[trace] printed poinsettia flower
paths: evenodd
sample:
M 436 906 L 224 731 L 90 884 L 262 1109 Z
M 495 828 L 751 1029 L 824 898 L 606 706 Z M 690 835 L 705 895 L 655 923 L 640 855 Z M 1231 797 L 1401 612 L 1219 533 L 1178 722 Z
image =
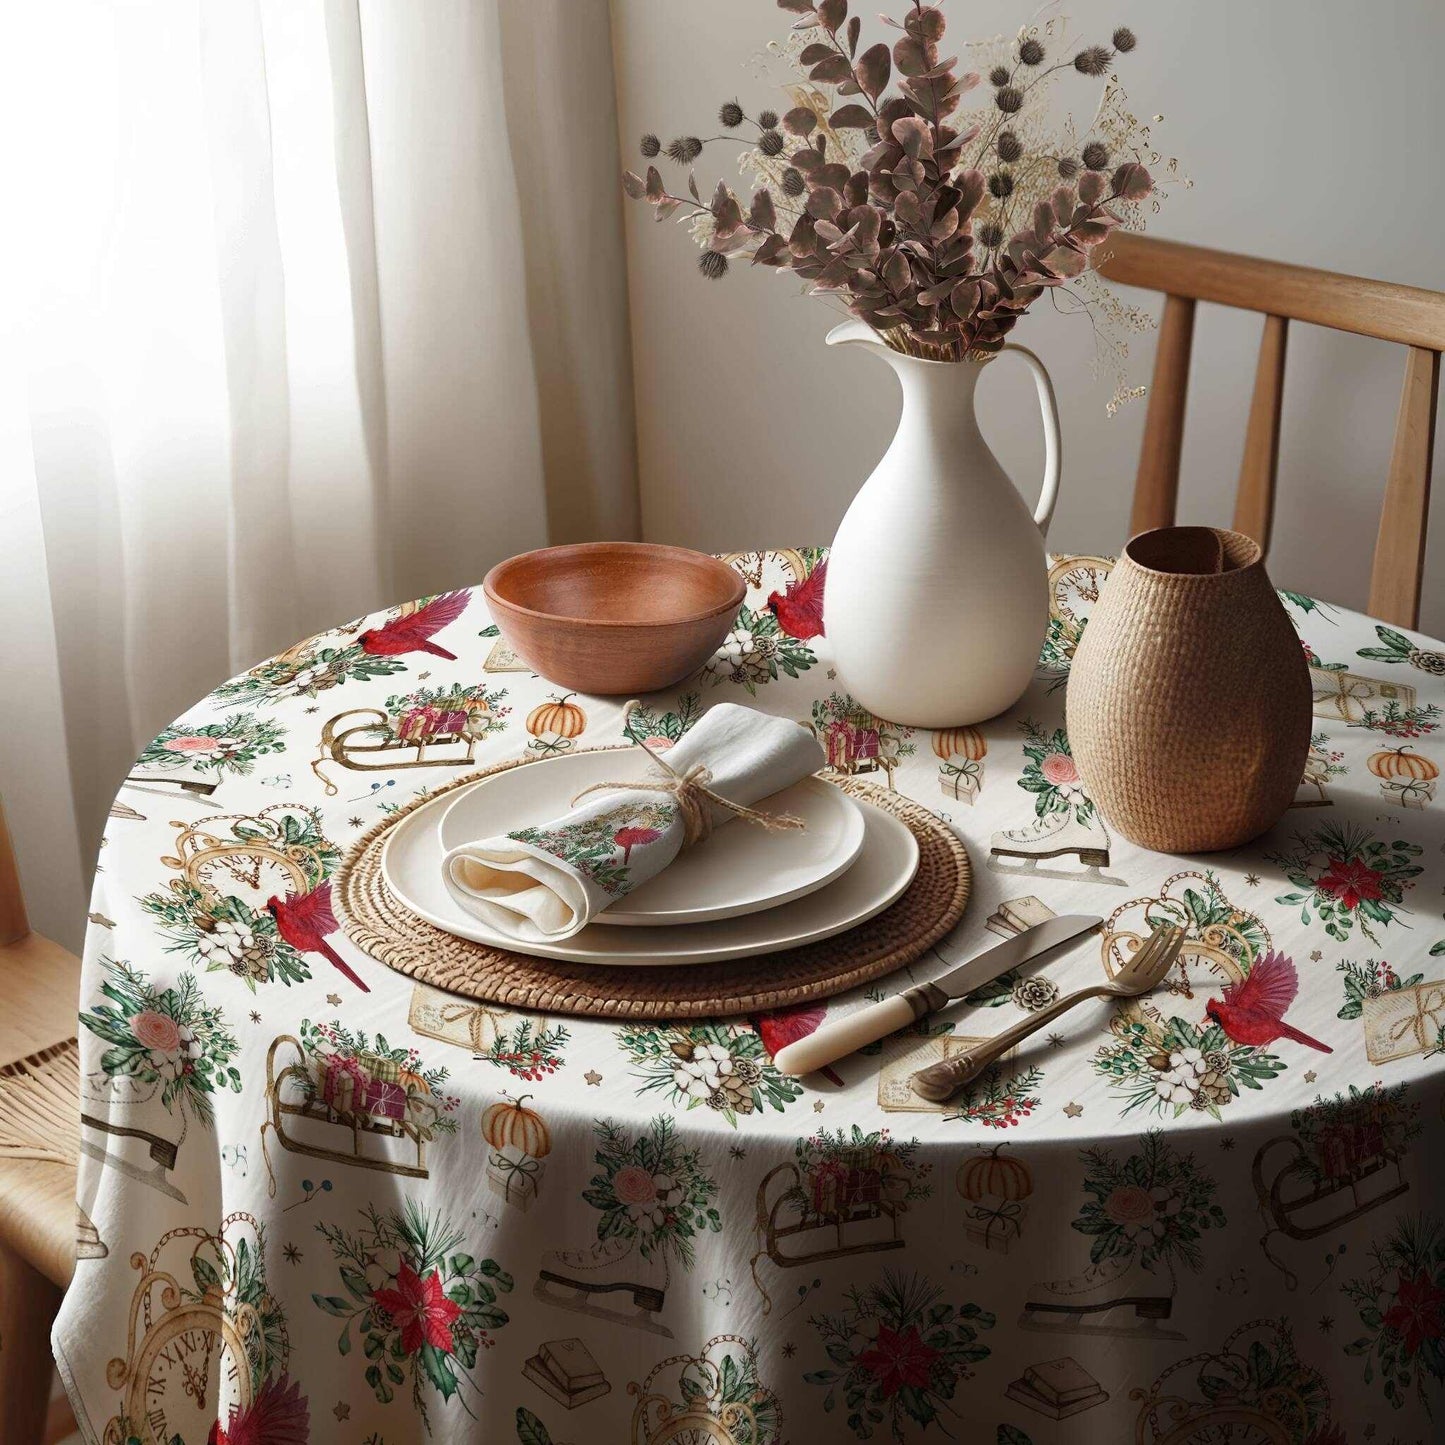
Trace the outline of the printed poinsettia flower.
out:
M 614 843 L 623 849 L 623 860 L 624 866 L 630 859 L 630 853 L 634 847 L 644 846 L 660 839 L 663 835 L 659 829 L 643 826 L 629 826 L 618 829 L 613 836 Z
M 1336 898 L 1345 909 L 1355 910 L 1362 901 L 1376 901 L 1383 895 L 1382 873 L 1358 861 L 1335 858 L 1330 860 L 1330 868 L 1317 879 L 1316 888 Z
M 905 1387 L 924 1388 L 928 1385 L 931 1367 L 940 1352 L 923 1342 L 916 1325 L 897 1333 L 880 1322 L 877 1336 L 873 1344 L 858 1357 L 857 1363 L 875 1377 L 883 1398 L 891 1398 Z
M 1395 1303 L 1382 1314 L 1383 1323 L 1401 1337 L 1407 1355 L 1414 1356 L 1426 1341 L 1439 1340 L 1445 1331 L 1445 1293 L 1423 1269 L 1412 1279 L 1399 1272 Z
M 154 1009 L 143 1009 L 130 1020 L 130 1029 L 139 1045 L 155 1054 L 174 1054 L 181 1045 L 181 1026 L 168 1014 L 159 1013 Z
M 451 1325 L 462 1312 L 461 1306 L 446 1297 L 438 1272 L 434 1270 L 423 1279 L 403 1260 L 399 1265 L 394 1286 L 373 1291 L 374 1303 L 389 1316 L 393 1325 L 400 1328 L 402 1350 L 406 1355 L 416 1354 L 424 1345 L 430 1345 L 444 1354 L 452 1354 L 454 1347 Z
M 1056 787 L 1066 787 L 1075 785 L 1080 781 L 1075 762 L 1070 755 L 1063 753 L 1050 753 L 1041 759 L 1039 766 L 1044 779 Z

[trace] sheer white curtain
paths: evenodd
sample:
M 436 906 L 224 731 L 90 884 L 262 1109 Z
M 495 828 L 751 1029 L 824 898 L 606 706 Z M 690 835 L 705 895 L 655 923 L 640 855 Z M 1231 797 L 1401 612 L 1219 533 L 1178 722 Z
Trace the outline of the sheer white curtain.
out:
M 0 779 L 36 924 L 73 942 L 105 809 L 136 750 L 167 721 L 225 677 L 309 633 L 390 601 L 475 581 L 501 555 L 549 541 L 637 534 L 638 516 L 608 0 L 49 0 L 7 10 L 0 24 L 0 147 L 10 204 L 0 234 L 0 601 L 12 626 L 0 691 Z

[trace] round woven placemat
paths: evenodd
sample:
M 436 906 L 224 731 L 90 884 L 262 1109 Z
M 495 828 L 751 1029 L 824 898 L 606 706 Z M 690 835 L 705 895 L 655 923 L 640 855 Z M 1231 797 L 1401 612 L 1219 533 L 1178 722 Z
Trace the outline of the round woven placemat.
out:
M 832 778 L 844 791 L 896 815 L 916 836 L 920 850 L 919 870 L 907 890 L 883 913 L 846 933 L 799 948 L 710 964 L 624 968 L 547 960 L 493 948 L 453 936 L 410 913 L 388 889 L 381 872 L 381 852 L 388 832 L 419 805 L 486 774 L 535 762 L 524 758 L 460 778 L 381 821 L 354 844 L 337 873 L 333 891 L 343 910 L 345 931 L 364 951 L 391 968 L 447 991 L 514 1008 L 615 1019 L 666 1019 L 733 1015 L 801 1006 L 880 977 L 914 961 L 955 926 L 966 908 L 971 888 L 971 867 L 964 844 L 928 809 L 885 788 L 856 779 Z

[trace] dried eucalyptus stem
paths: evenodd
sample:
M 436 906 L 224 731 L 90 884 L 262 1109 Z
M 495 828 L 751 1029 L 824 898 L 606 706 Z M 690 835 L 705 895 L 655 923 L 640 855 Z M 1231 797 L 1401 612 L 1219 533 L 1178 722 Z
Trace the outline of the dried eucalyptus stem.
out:
M 687 197 L 669 191 L 657 166 L 622 177 L 627 194 L 652 204 L 658 221 L 681 212 L 704 231 L 699 268 L 711 280 L 726 276 L 732 258 L 792 271 L 810 283 L 810 292 L 841 301 L 895 349 L 928 359 L 953 361 L 995 353 L 1022 313 L 1048 289 L 1065 287 L 1087 269 L 1090 254 L 1153 191 L 1153 181 L 1137 150 L 1115 156 L 1100 136 L 1048 138 L 1030 117 L 1038 91 L 1064 73 L 1105 81 L 1118 55 L 1135 50 L 1134 32 L 1120 27 L 1107 45 L 1092 44 L 1051 56 L 1052 30 L 1025 29 L 1011 45 L 1009 57 L 989 69 L 990 101 L 960 118 L 962 99 L 984 83 L 978 71 L 957 72 L 958 57 L 941 58 L 939 45 L 947 26 L 941 7 L 916 0 L 901 21 L 879 16 L 902 35 L 859 52 L 862 25 L 845 0 L 778 0 L 804 42 L 796 57 L 810 87 L 831 90 L 837 105 L 802 104 L 749 116 L 737 99 L 722 104 L 717 119 L 726 132 L 749 126 L 759 170 L 778 179 L 754 191 L 747 209 L 721 179 L 705 203 L 691 168 L 709 143 L 736 137 L 642 137 L 641 153 L 688 167 Z M 847 142 L 849 132 L 861 134 L 868 149 Z

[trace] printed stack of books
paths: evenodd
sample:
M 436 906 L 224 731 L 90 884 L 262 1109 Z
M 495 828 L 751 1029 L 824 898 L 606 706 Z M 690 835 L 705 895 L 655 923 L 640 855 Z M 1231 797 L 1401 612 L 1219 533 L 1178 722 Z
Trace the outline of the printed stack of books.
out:
M 1007 1396 L 1053 1419 L 1062 1419 L 1101 1404 L 1108 1399 L 1108 1392 L 1071 1356 L 1031 1365 L 1021 1377 L 1006 1387 Z
M 543 1343 L 538 1352 L 526 1360 L 523 1367 L 524 1375 L 550 1396 L 570 1409 L 602 1396 L 612 1388 L 592 1354 L 580 1339 L 570 1338 Z
M 1026 896 L 1002 902 L 994 913 L 988 916 L 985 925 L 988 930 L 1004 938 L 1013 937 L 1026 930 L 1056 916 L 1055 911 L 1035 896 Z

